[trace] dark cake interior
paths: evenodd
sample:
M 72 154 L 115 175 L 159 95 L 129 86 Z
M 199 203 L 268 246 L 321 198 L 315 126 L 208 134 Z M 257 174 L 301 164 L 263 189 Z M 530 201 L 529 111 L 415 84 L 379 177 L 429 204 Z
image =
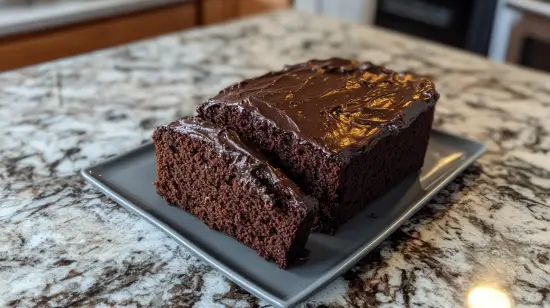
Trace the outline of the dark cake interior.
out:
M 230 130 L 217 127 L 206 121 L 196 118 L 184 118 L 156 129 L 154 138 L 157 160 L 157 179 L 154 184 L 158 194 L 165 198 L 170 204 L 176 205 L 197 217 L 213 229 L 221 231 L 233 237 L 257 251 L 259 255 L 283 268 L 287 267 L 302 253 L 316 215 L 317 201 L 303 194 L 298 187 L 283 174 L 268 163 L 265 158 L 254 149 L 241 141 L 238 135 Z
M 397 73 L 369 63 L 337 59 L 311 61 L 286 67 L 281 71 L 243 81 L 227 88 L 198 108 L 198 116 L 233 130 L 246 140 L 253 143 L 307 193 L 319 199 L 320 209 L 315 229 L 331 233 L 340 225 L 351 218 L 370 201 L 387 191 L 391 186 L 422 166 L 433 119 L 434 108 L 438 95 L 431 81 L 409 74 Z

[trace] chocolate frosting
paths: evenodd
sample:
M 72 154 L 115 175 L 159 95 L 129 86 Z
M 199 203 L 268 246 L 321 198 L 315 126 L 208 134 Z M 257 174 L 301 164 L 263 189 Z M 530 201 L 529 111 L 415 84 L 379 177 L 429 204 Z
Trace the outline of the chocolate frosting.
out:
M 246 80 L 226 88 L 199 108 L 207 108 L 219 104 L 235 105 L 260 114 L 282 130 L 294 133 L 320 147 L 330 153 L 353 153 L 375 143 L 379 139 L 408 126 L 427 108 L 434 105 L 439 96 L 430 80 L 407 73 L 398 73 L 367 62 L 359 62 L 336 58 L 325 60 L 313 60 L 300 64 L 285 67 L 282 71 L 269 73 L 259 77 Z
M 197 138 L 213 144 L 217 152 L 227 154 L 231 159 L 231 165 L 235 167 L 246 181 L 258 180 L 269 189 L 275 189 L 278 191 L 285 191 L 285 194 L 293 201 L 287 202 L 293 209 L 302 211 L 306 214 L 315 209 L 317 203 L 314 199 L 303 194 L 296 184 L 289 179 L 280 171 L 271 166 L 263 155 L 254 148 L 242 141 L 236 133 L 228 129 L 218 127 L 207 121 L 194 117 L 185 117 L 170 124 L 166 127 L 179 133 L 183 133 L 193 138 Z

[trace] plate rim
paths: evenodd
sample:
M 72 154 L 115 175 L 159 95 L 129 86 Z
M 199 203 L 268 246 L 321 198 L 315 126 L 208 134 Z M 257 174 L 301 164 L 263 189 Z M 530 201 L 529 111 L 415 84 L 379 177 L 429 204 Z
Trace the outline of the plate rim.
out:
M 231 268 L 222 261 L 213 257 L 198 247 L 192 242 L 139 206 L 139 202 L 132 201 L 121 193 L 112 185 L 98 176 L 93 170 L 122 158 L 133 154 L 151 146 L 152 141 L 138 147 L 80 170 L 80 175 L 88 182 L 108 197 L 131 212 L 146 220 L 188 249 L 196 256 L 210 266 L 223 273 L 225 277 L 256 296 L 265 300 L 277 307 L 288 307 L 297 304 L 307 297 L 313 294 L 351 268 L 360 260 L 400 227 L 419 210 L 436 194 L 478 159 L 486 150 L 486 146 L 479 141 L 452 134 L 434 129 L 430 134 L 437 134 L 462 140 L 476 145 L 477 149 L 470 156 L 466 156 L 464 161 L 448 172 L 441 181 L 429 189 L 423 197 L 414 202 L 414 204 L 406 213 L 402 215 L 380 234 L 366 245 L 360 247 L 349 255 L 342 263 L 326 272 L 313 283 L 287 299 L 281 298 L 260 287 Z

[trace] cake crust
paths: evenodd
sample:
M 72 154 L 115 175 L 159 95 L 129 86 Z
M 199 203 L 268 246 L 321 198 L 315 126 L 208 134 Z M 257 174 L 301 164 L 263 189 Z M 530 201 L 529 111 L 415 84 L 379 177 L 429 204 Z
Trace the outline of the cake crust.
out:
M 211 228 L 225 233 L 256 250 L 259 255 L 283 268 L 290 266 L 294 260 L 302 256 L 317 210 L 317 201 L 301 192 L 297 186 L 282 173 L 267 162 L 264 156 L 241 140 L 237 134 L 227 129 L 217 127 L 206 121 L 196 118 L 188 117 L 157 128 L 153 136 L 157 162 L 157 179 L 154 183 L 158 194 L 171 204 L 178 206 L 200 219 Z

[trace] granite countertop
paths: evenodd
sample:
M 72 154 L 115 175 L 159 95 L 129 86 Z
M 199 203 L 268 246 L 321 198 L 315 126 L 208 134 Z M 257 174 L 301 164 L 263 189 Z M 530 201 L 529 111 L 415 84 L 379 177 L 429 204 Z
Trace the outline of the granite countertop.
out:
M 284 11 L 270 15 L 171 35 L 0 75 L 0 240 L 0 306 L 97 306 L 140 307 L 144 306 L 255 307 L 267 305 L 225 279 L 151 225 L 115 204 L 83 181 L 77 173 L 79 169 L 131 149 L 149 140 L 155 126 L 194 112 L 195 106 L 228 84 L 300 61 L 335 56 L 370 60 L 398 70 L 407 70 L 433 77 L 441 94 L 434 125 L 439 129 L 486 142 L 487 153 L 361 263 L 308 300 L 303 306 L 406 307 L 464 307 L 469 290 L 481 286 L 493 287 L 509 295 L 517 307 L 550 307 L 550 78 L 539 73 L 488 61 L 479 57 L 388 32 L 298 12 Z

